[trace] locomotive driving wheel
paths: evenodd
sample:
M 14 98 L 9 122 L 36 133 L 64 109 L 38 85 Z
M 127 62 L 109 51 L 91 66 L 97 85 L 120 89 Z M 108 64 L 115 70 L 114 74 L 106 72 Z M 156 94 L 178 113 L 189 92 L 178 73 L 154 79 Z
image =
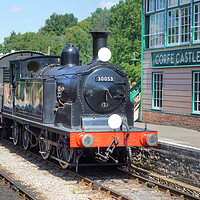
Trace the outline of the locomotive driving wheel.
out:
M 57 152 L 57 156 L 60 160 L 63 160 L 58 162 L 63 169 L 66 169 L 68 167 L 69 163 L 71 160 L 71 154 L 68 142 L 61 136 L 59 140 L 58 141 Z M 63 161 L 64 161 L 63 163 L 62 161 Z
M 40 153 L 42 157 L 44 160 L 48 159 L 49 155 L 50 155 L 50 151 L 49 146 L 47 140 L 47 133 L 45 132 L 46 133 L 41 133 L 40 137 L 39 138 L 39 147 Z
M 17 144 L 19 141 L 20 136 L 21 132 L 21 125 L 19 123 L 15 122 L 14 125 L 12 132 L 12 137 L 14 145 L 18 145 Z
M 25 150 L 27 150 L 29 148 L 30 144 L 29 132 L 26 130 L 24 130 L 22 138 L 22 144 Z

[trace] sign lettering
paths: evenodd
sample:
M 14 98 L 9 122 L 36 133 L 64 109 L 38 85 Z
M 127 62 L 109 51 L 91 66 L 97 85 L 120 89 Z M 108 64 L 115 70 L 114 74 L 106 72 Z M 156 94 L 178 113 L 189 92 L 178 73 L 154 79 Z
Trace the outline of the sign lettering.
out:
M 198 48 L 193 48 L 191 49 L 177 50 L 158 52 L 153 52 L 151 53 L 151 57 L 152 67 L 158 68 L 167 66 L 170 67 L 174 67 L 188 65 L 200 65 L 200 49 Z

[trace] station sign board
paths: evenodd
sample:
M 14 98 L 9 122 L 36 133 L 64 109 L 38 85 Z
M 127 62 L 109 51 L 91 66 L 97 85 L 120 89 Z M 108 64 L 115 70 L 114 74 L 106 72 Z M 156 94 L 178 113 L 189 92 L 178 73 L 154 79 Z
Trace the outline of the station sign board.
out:
M 164 51 L 152 52 L 151 55 L 151 67 L 153 68 L 172 67 L 183 67 L 200 65 L 200 48 L 190 48 L 186 49 L 180 49 L 176 50 Z

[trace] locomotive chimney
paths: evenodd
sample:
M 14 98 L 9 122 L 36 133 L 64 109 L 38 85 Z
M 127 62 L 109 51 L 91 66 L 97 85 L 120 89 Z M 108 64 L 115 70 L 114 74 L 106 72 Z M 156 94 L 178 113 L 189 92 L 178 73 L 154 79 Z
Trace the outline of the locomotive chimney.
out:
M 107 38 L 110 33 L 109 31 L 91 31 L 90 34 L 92 35 L 93 39 L 93 55 L 92 62 L 99 61 L 98 55 L 98 51 L 103 47 L 107 47 Z

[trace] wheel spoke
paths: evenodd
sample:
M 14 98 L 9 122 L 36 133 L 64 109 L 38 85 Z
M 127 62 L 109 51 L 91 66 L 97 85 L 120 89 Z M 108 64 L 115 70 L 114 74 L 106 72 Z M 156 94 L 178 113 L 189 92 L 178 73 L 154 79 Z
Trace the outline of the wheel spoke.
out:
M 43 158 L 44 159 L 46 160 L 49 156 L 50 154 L 50 150 L 49 152 L 47 141 L 45 140 L 40 140 L 39 143 L 39 147 L 41 155 Z
M 62 149 L 57 147 L 57 157 L 62 160 L 68 163 L 66 164 L 60 161 L 59 163 L 62 168 L 65 169 L 68 167 L 70 160 L 70 152 L 68 148 L 66 147 L 62 148 Z
M 29 143 L 30 145 L 29 140 L 29 134 L 27 130 L 25 130 L 23 134 L 23 146 L 26 151 L 29 147 Z
M 12 132 L 12 136 L 14 145 L 18 145 L 17 144 L 19 140 L 19 135 L 21 131 L 20 124 L 19 124 L 15 122 L 14 128 L 13 128 Z

